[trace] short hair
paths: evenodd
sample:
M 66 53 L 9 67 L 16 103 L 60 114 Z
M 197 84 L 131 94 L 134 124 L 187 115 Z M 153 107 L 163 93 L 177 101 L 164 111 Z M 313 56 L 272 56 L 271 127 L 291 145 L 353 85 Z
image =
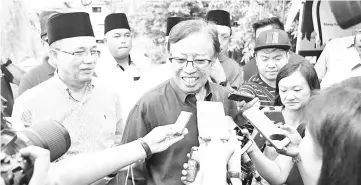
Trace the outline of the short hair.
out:
M 269 25 L 273 25 L 273 29 L 279 29 L 284 30 L 284 25 L 280 20 L 278 17 L 274 17 L 270 18 L 267 18 L 260 20 L 252 25 L 252 26 L 254 30 L 255 33 L 257 30 L 257 29 L 268 26 Z
M 327 88 L 311 98 L 304 109 L 304 117 L 307 124 L 309 132 L 315 143 L 317 143 L 322 153 L 322 166 L 318 184 L 321 185 L 325 184 L 330 185 L 346 184 L 351 185 L 361 184 L 361 157 L 361 147 L 360 143 L 361 139 L 361 77 L 354 77 L 344 81 L 339 84 L 334 85 Z
M 320 83 L 315 69 L 313 65 L 309 62 L 305 60 L 301 60 L 299 61 L 295 61 L 287 63 L 279 72 L 276 78 L 276 85 L 275 96 L 274 105 L 277 106 L 284 106 L 282 103 L 279 93 L 279 84 L 280 80 L 289 76 L 298 71 L 300 72 L 307 82 L 311 92 L 320 89 Z
M 167 49 L 168 47 L 168 51 L 170 51 L 170 44 L 174 44 L 192 34 L 192 33 L 205 32 L 206 32 L 211 39 L 213 43 L 214 55 L 214 57 L 218 56 L 218 55 L 220 51 L 220 44 L 218 38 L 218 33 L 214 23 L 210 22 L 207 22 L 201 19 L 197 19 L 195 20 L 191 20 L 183 21 L 175 25 L 171 30 L 169 34 L 168 44 Z

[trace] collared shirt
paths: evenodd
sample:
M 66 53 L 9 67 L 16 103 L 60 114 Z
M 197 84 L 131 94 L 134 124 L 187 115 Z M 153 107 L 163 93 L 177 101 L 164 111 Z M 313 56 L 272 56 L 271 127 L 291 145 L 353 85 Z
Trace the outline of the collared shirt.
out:
M 239 87 L 243 82 L 243 73 L 242 69 L 238 63 L 232 59 L 231 59 L 225 55 L 220 55 L 219 58 L 219 60 L 223 68 L 226 75 L 227 80 L 230 84 L 232 88 L 236 89 L 240 88 Z
M 351 37 L 340 38 L 334 39 L 328 42 L 326 46 L 318 60 L 315 66 L 316 71 L 318 76 L 321 81 L 321 88 L 325 88 L 331 85 L 342 81 L 348 78 L 356 76 L 361 76 L 361 56 L 354 47 L 352 38 L 355 38 L 351 36 Z
M 144 96 L 138 102 L 129 114 L 122 141 L 124 143 L 130 142 L 144 136 L 157 126 L 167 125 L 175 123 L 181 111 L 185 111 L 193 113 L 187 125 L 188 133 L 185 138 L 171 146 L 166 151 L 155 154 L 143 164 L 134 168 L 134 177 L 136 184 L 161 185 L 183 185 L 180 179 L 181 177 L 182 166 L 187 160 L 186 154 L 190 152 L 191 147 L 195 146 L 199 146 L 198 136 L 197 115 L 196 104 L 194 96 L 188 95 L 181 91 L 179 87 L 175 83 L 173 79 L 170 79 L 150 91 Z M 228 89 L 216 84 L 208 83 L 208 89 L 205 100 L 219 102 L 223 102 L 225 114 L 235 118 L 238 112 L 235 102 L 231 101 L 227 99 Z
M 19 95 L 20 95 L 27 90 L 32 88 L 37 85 L 47 80 L 53 76 L 54 74 L 55 68 L 49 64 L 48 59 L 49 61 L 49 57 L 45 57 L 43 62 L 39 65 L 35 67 L 26 73 L 25 73 L 20 82 L 19 87 Z
M 25 126 L 29 126 L 43 121 L 52 120 L 58 121 L 65 126 L 69 133 L 72 141 L 71 146 L 66 155 L 67 156 L 85 152 L 92 152 L 102 150 L 108 148 L 115 143 L 115 133 L 122 135 L 118 132 L 123 130 L 120 102 L 118 96 L 110 91 L 105 90 L 99 86 L 94 82 L 88 84 L 87 88 L 82 100 L 76 100 L 69 89 L 56 73 L 52 78 L 25 92 L 15 101 L 14 109 L 12 117 L 13 125 L 15 129 L 21 129 Z

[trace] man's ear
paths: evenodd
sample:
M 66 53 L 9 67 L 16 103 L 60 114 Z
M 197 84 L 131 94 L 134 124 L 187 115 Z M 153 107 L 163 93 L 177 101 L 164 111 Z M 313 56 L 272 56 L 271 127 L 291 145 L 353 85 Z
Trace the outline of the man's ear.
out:
M 57 65 L 57 61 L 58 55 L 57 51 L 53 50 L 55 49 L 50 49 L 49 52 L 49 60 L 51 60 L 53 64 L 54 63 L 56 65 Z

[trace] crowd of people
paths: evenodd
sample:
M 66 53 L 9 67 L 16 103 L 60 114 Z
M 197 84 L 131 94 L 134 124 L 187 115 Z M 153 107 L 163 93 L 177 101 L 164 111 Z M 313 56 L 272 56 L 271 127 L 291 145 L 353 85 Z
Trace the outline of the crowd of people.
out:
M 29 185 L 62 184 L 129 184 L 170 185 L 249 184 L 328 185 L 338 184 L 353 185 L 361 184 L 361 127 L 361 30 L 355 31 L 351 43 L 335 45 L 333 40 L 325 49 L 315 67 L 303 57 L 292 52 L 291 43 L 281 21 L 275 17 L 260 20 L 253 25 L 256 38 L 254 59 L 242 67 L 226 55 L 232 34 L 230 14 L 222 10 L 210 10 L 205 19 L 194 19 L 179 17 L 170 17 L 167 22 L 167 35 L 166 39 L 169 61 L 163 67 L 150 71 L 140 68 L 130 55 L 132 47 L 132 30 L 124 13 L 109 14 L 104 20 L 105 50 L 100 48 L 96 42 L 89 14 L 82 12 L 65 13 L 45 12 L 41 14 L 42 40 L 49 44 L 49 52 L 40 65 L 25 73 L 8 59 L 1 59 L 2 83 L 1 96 L 8 101 L 1 113 L 10 120 L 13 129 L 20 130 L 46 120 L 54 120 L 63 124 L 71 136 L 71 147 L 56 163 L 50 163 L 48 150 L 32 146 L 20 150 L 21 155 L 34 158 L 34 173 Z M 252 108 L 257 108 L 264 111 L 277 107 L 284 118 L 284 125 L 277 125 L 290 142 L 283 151 L 275 150 L 241 113 Z M 197 101 L 221 102 L 227 119 L 220 124 L 229 131 L 227 136 L 216 135 L 209 138 L 201 138 L 197 114 Z M 188 179 L 190 165 L 186 162 L 192 158 L 189 154 L 194 146 L 198 147 L 197 162 L 199 166 L 194 182 Z M 182 110 L 192 113 L 185 130 L 179 132 L 176 122 Z M 256 97 L 251 102 L 228 100 L 229 93 L 235 91 Z M 14 100 L 9 82 L 20 84 L 20 96 Z M 240 152 L 244 136 L 254 143 L 243 153 Z M 252 165 L 244 170 L 246 162 Z M 237 134 L 234 128 L 242 128 Z

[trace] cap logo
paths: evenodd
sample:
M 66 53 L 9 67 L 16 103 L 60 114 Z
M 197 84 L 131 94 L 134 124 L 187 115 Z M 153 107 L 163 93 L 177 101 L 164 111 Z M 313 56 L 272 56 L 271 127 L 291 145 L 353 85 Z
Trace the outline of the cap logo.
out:
M 272 43 L 273 44 L 278 43 L 279 39 L 279 32 L 271 32 L 273 33 L 268 33 L 267 36 L 266 43 L 268 44 Z

